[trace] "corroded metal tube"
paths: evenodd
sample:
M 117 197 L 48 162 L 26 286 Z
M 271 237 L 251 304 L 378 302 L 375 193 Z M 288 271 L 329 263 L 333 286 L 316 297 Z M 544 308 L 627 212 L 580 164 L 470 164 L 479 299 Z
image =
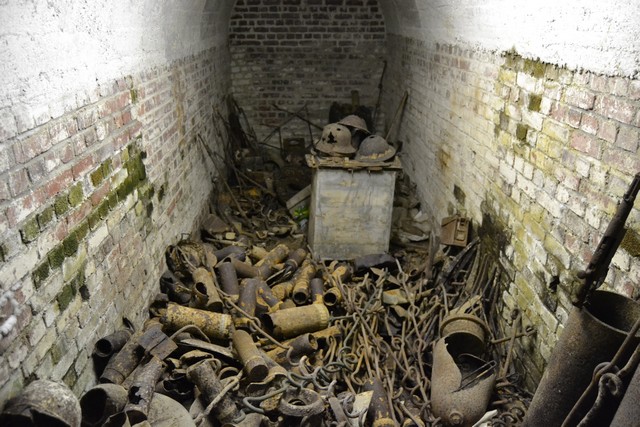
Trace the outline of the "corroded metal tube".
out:
M 373 378 L 366 381 L 364 385 L 364 390 L 369 391 L 374 391 L 369 405 L 369 409 L 367 413 L 367 420 L 368 424 L 377 427 L 390 427 L 396 425 L 391 416 L 391 411 L 387 402 L 387 394 L 381 381 L 377 378 Z
M 123 410 L 128 400 L 126 389 L 120 385 L 114 384 L 99 384 L 88 391 L 81 397 L 80 402 L 82 413 L 82 423 L 88 427 L 101 426 L 106 422 L 109 417 Z
M 288 298 L 293 290 L 294 285 L 292 281 L 287 281 L 278 284 L 273 287 L 272 292 L 276 298 L 283 301 Z
M 291 297 L 297 305 L 302 305 L 306 303 L 309 298 L 310 292 L 310 282 L 316 272 L 316 268 L 309 260 L 305 260 L 299 270 L 299 272 L 294 279 L 294 284 Z
M 303 306 L 287 309 L 282 309 L 276 312 L 263 316 L 263 321 L 268 328 L 272 330 L 275 335 L 282 338 L 291 338 L 307 332 L 314 332 L 325 328 L 328 326 L 330 315 L 327 308 L 322 304 L 313 304 L 311 305 Z
M 267 266 L 271 268 L 275 265 L 283 261 L 287 256 L 289 252 L 289 248 L 284 244 L 279 244 L 266 254 L 260 261 L 256 263 L 256 267 Z
M 256 346 L 250 334 L 242 330 L 235 330 L 232 336 L 233 345 L 237 353 L 243 364 L 243 368 L 250 381 L 257 382 L 264 380 L 268 374 L 269 369 L 264 360 L 260 352 Z
M 257 281 L 249 279 L 247 280 L 243 280 L 240 287 L 240 294 L 238 302 L 239 307 L 249 316 L 254 316 L 256 308 L 256 300 L 257 292 L 256 294 Z M 244 314 L 237 312 L 239 313 L 234 313 L 233 321 L 236 328 L 248 328 L 250 320 Z
M 202 308 L 212 311 L 218 312 L 222 312 L 223 308 L 223 304 L 216 285 L 214 277 L 210 271 L 205 268 L 200 267 L 193 270 L 192 277 L 194 284 L 194 293 L 199 296 L 204 295 L 204 304 Z
M 94 348 L 94 353 L 97 357 L 106 358 L 110 357 L 122 349 L 122 348 L 130 338 L 132 334 L 131 330 L 126 329 L 120 330 L 106 336 L 96 341 Z
M 322 279 L 318 278 L 313 278 L 310 283 L 310 296 L 312 304 L 320 304 L 324 302 L 324 283 Z
M 273 312 L 278 310 L 282 302 L 273 294 L 272 290 L 264 280 L 259 280 L 257 287 L 257 306 L 261 306 L 263 312 Z
M 169 303 L 161 322 L 171 329 L 176 330 L 189 325 L 195 325 L 205 333 L 209 338 L 216 339 L 225 339 L 229 338 L 232 319 L 230 315 L 218 313 L 181 306 L 173 303 Z
M 140 349 L 138 342 L 138 340 L 142 334 L 141 332 L 136 332 L 122 348 L 119 352 L 112 357 L 103 372 L 99 379 L 101 383 L 107 383 L 120 384 L 131 374 L 138 364 L 141 358 Z
M 337 305 L 342 301 L 343 297 L 342 293 L 337 285 L 328 289 L 324 292 L 323 299 L 324 304 L 329 307 L 333 307 Z
M 155 357 L 151 357 L 140 369 L 136 370 L 136 373 L 128 392 L 128 402 L 125 406 L 124 411 L 130 423 L 137 424 L 147 420 L 150 406 L 154 393 L 156 385 L 165 367 L 163 362 L 159 359 Z
M 301 356 L 310 354 L 314 352 L 318 349 L 318 341 L 315 336 L 309 333 L 305 333 L 283 344 L 288 346 L 289 348 L 285 349 L 281 348 L 277 348 L 266 353 L 267 355 L 277 363 L 282 364 L 287 364 L 300 358 Z
M 255 278 L 253 277 L 265 278 L 269 276 L 271 269 L 269 265 L 263 265 L 259 267 L 241 261 L 235 258 L 231 258 L 230 261 L 236 271 L 237 277 L 248 278 Z
M 187 376 L 196 386 L 200 391 L 204 406 L 208 406 L 219 394 L 222 390 L 223 386 L 211 364 L 211 360 L 207 359 L 197 363 L 187 369 Z M 212 414 L 222 423 L 228 423 L 233 421 L 238 418 L 239 412 L 233 400 L 226 394 L 213 408 Z
M 217 268 L 219 276 L 219 280 L 222 290 L 227 294 L 236 302 L 239 297 L 239 285 L 237 276 L 236 271 L 231 262 L 226 261 L 218 264 Z

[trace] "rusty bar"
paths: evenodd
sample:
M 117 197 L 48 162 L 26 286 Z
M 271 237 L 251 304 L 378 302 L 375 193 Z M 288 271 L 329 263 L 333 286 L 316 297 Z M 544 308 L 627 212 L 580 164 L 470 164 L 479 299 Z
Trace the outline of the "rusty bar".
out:
M 201 394 L 201 398 L 205 407 L 217 397 L 224 388 L 211 364 L 211 360 L 204 360 L 195 364 L 187 369 L 187 376 L 196 386 Z M 221 423 L 228 423 L 233 421 L 238 418 L 239 412 L 234 402 L 229 396 L 225 395 L 219 401 L 213 408 L 212 413 Z
M 208 269 L 201 267 L 194 269 L 192 276 L 194 284 L 194 293 L 199 295 L 204 295 L 204 304 L 202 308 L 212 311 L 218 312 L 222 312 L 223 308 L 223 304 L 218 291 L 213 274 Z
M 206 311 L 193 308 L 185 307 L 170 302 L 162 319 L 162 323 L 174 331 L 189 325 L 195 325 L 208 337 L 212 339 L 225 339 L 229 338 L 232 319 L 230 315 Z
M 330 316 L 327 308 L 322 304 L 313 304 L 311 305 L 303 306 L 287 309 L 282 309 L 276 312 L 265 315 L 262 319 L 265 325 L 272 330 L 275 335 L 282 338 L 289 338 L 297 336 L 304 333 L 318 331 L 328 326 Z
M 239 298 L 239 285 L 237 276 L 236 271 L 231 262 L 227 261 L 218 264 L 216 268 L 217 268 L 219 276 L 219 281 L 222 289 L 225 293 L 229 295 L 234 302 Z
M 125 406 L 124 411 L 131 424 L 137 424 L 147 420 L 150 406 L 157 383 L 164 370 L 165 364 L 159 359 L 152 356 L 136 373 L 128 392 L 128 402 Z
M 252 382 L 258 382 L 263 380 L 267 377 L 269 369 L 254 342 L 250 334 L 242 330 L 235 330 L 232 336 L 233 345 L 243 365 L 243 368 L 248 378 Z

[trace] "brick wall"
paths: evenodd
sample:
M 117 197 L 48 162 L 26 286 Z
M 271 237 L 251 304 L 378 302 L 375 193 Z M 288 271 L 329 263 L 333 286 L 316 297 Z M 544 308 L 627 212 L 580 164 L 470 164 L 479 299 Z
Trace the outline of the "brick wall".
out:
M 79 394 L 95 380 L 90 357 L 95 340 L 120 327 L 125 316 L 140 327 L 150 300 L 158 290 L 158 279 L 164 268 L 164 251 L 167 245 L 196 228 L 200 216 L 208 210 L 214 167 L 201 144 L 206 143 L 215 151 L 221 142 L 214 126 L 214 108 L 224 109 L 223 99 L 230 85 L 228 49 L 220 47 L 114 80 L 75 97 L 73 105 L 57 114 L 35 115 L 25 110 L 4 109 L 0 123 L 0 258 L 0 403 L 16 393 L 27 379 L 36 377 L 62 379 Z
M 321 126 L 327 123 L 329 108 L 332 102 L 351 103 L 351 90 L 359 90 L 360 104 L 374 108 L 378 95 L 378 85 L 385 53 L 385 28 L 384 21 L 376 0 L 237 0 L 231 15 L 229 36 L 232 61 L 232 79 L 233 93 L 261 140 L 289 116 L 273 107 L 274 103 L 290 111 L 298 111 L 307 103 L 307 111 L 300 112 Z M 309 128 L 303 121 L 296 118 L 283 127 L 283 137 L 304 137 L 309 139 Z M 313 129 L 315 139 L 321 135 L 319 129 Z M 277 144 L 277 138 L 270 142 Z
M 640 171 L 640 80 L 575 71 L 523 57 L 515 51 L 496 53 L 450 45 L 432 45 L 411 38 L 388 36 L 389 70 L 385 83 L 384 106 L 396 105 L 403 91 L 409 89 L 410 95 L 397 138 L 403 142 L 404 168 L 417 183 L 423 206 L 437 224 L 442 217 L 457 211 L 472 217 L 481 234 L 491 223 L 491 232 L 484 231 L 494 244 L 502 242 L 501 259 L 514 278 L 503 295 L 509 309 L 517 307 L 523 312 L 525 322 L 537 328 L 537 338 L 519 340 L 518 347 L 520 370 L 533 390 L 570 310 L 569 294 L 575 272 L 585 267 L 634 174 Z M 605 287 L 635 298 L 640 297 L 640 267 L 638 245 L 640 229 L 640 214 L 636 208 L 629 217 L 627 237 L 615 257 Z

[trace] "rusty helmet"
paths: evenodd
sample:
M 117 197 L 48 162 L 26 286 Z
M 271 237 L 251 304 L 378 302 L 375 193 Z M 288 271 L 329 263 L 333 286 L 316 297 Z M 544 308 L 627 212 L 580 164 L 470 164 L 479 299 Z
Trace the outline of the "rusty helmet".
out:
M 368 134 L 370 133 L 367 127 L 366 122 L 363 118 L 357 115 L 353 114 L 345 117 L 336 123 L 358 130 L 362 131 Z
M 395 148 L 389 144 L 387 142 L 384 138 L 378 135 L 370 135 L 362 141 L 355 157 L 356 160 L 370 162 L 383 162 L 392 158 L 396 153 Z
M 35 380 L 25 387 L 21 394 L 8 401 L 0 417 L 0 424 L 9 426 L 26 425 L 33 425 L 34 420 L 38 420 L 37 425 L 51 425 L 69 427 L 80 427 L 82 415 L 79 400 L 65 384 L 48 380 Z
M 324 127 L 321 139 L 316 142 L 315 147 L 319 151 L 326 154 L 339 156 L 346 155 L 352 155 L 356 150 L 351 144 L 351 133 L 347 127 L 337 123 L 329 124 Z

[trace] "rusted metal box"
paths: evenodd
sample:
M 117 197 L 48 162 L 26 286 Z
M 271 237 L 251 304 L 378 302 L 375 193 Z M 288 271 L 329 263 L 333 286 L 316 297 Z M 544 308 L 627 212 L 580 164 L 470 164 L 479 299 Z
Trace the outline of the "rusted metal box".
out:
M 397 172 L 400 168 L 399 159 L 385 165 L 367 166 L 357 162 L 346 160 L 342 162 L 336 159 L 330 160 L 307 156 L 307 162 L 314 170 L 312 185 L 308 239 L 314 258 L 318 260 L 348 260 L 364 255 L 388 252 L 389 247 L 395 182 Z

